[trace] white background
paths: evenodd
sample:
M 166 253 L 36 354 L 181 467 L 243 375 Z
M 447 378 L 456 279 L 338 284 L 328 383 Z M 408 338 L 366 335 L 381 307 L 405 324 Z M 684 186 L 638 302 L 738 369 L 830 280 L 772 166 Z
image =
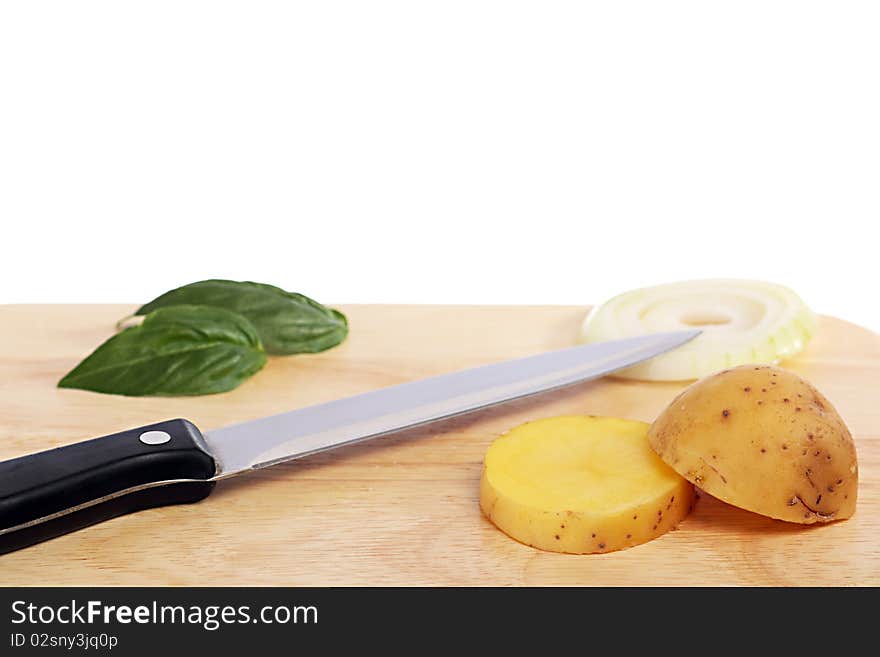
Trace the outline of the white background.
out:
M 592 303 L 628 288 L 679 279 L 722 276 L 766 279 L 790 285 L 816 309 L 880 329 L 876 229 L 880 209 L 880 4 L 873 2 L 484 2 L 382 2 L 6 1 L 0 4 L 0 302 L 143 302 L 176 285 L 212 276 L 270 282 L 329 302 Z

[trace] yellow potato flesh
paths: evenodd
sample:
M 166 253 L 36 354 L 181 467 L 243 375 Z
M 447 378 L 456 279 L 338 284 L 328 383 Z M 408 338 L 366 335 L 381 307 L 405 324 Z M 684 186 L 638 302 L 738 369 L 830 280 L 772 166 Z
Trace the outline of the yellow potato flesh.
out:
M 487 451 L 481 480 L 480 505 L 487 518 L 508 535 L 520 542 L 545 550 L 578 554 L 613 551 L 646 542 L 676 526 L 688 513 L 693 503 L 693 487 L 658 458 L 647 442 L 647 423 L 628 420 L 588 416 L 564 416 L 529 422 L 516 428 L 494 441 Z
M 652 425 L 649 432 L 650 443 L 663 460 L 683 476 L 710 494 L 728 503 L 772 518 L 803 524 L 826 522 L 850 517 L 855 512 L 858 484 L 857 453 L 850 432 L 830 402 L 809 383 L 793 373 L 776 367 L 748 365 L 726 370 L 698 381 L 677 397 Z

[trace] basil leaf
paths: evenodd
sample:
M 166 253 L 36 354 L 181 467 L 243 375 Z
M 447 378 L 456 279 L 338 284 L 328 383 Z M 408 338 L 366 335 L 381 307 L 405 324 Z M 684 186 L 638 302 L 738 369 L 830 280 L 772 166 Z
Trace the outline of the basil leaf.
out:
M 62 379 L 57 385 L 62 388 L 74 388 L 105 393 L 133 396 L 198 395 L 230 391 L 265 365 L 266 356 L 255 329 L 245 317 L 228 310 L 204 306 L 181 305 L 157 310 L 147 315 L 140 325 L 127 328 L 106 341 Z
M 273 354 L 313 353 L 331 348 L 344 340 L 348 332 L 347 318 L 338 311 L 328 308 L 304 295 L 289 292 L 274 286 L 257 283 L 214 279 L 197 282 L 169 291 L 138 309 L 135 314 L 142 315 L 160 308 L 183 304 L 205 305 L 223 308 L 237 312 L 248 318 L 254 325 L 267 352 Z

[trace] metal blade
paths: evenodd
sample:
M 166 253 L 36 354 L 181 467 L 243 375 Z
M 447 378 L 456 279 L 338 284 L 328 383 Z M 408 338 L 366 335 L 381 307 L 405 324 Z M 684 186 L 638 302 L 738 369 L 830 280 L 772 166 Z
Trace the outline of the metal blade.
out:
M 441 375 L 225 427 L 205 434 L 205 439 L 218 464 L 218 479 L 382 435 L 514 399 L 592 379 L 635 364 L 670 350 L 694 338 L 700 330 L 657 334 L 579 346 Z

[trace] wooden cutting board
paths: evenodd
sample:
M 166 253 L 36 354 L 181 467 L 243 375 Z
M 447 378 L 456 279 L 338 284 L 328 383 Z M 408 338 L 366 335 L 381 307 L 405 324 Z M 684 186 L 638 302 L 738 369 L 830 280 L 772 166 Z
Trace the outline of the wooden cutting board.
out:
M 784 365 L 809 379 L 834 402 L 855 435 L 860 463 L 859 507 L 854 519 L 825 526 L 802 527 L 768 519 L 704 497 L 679 528 L 649 543 L 611 554 L 576 556 L 542 552 L 510 540 L 482 517 L 478 507 L 478 484 L 484 450 L 494 438 L 523 421 L 561 414 L 601 414 L 651 421 L 681 388 L 681 384 L 633 382 L 608 378 L 393 435 L 373 442 L 315 456 L 221 484 L 204 503 L 143 511 L 0 557 L 0 585 L 841 585 L 880 584 L 880 336 L 838 319 L 822 317 L 819 334 L 802 355 Z M 133 310 L 127 306 L 0 306 L 0 458 L 8 458 L 173 417 L 187 417 L 204 430 L 448 371 L 572 345 L 586 307 L 346 306 L 352 333 L 344 345 L 323 354 L 272 359 L 263 371 L 232 393 L 196 398 L 126 398 L 55 388 L 56 381 L 112 332 L 115 321 Z

